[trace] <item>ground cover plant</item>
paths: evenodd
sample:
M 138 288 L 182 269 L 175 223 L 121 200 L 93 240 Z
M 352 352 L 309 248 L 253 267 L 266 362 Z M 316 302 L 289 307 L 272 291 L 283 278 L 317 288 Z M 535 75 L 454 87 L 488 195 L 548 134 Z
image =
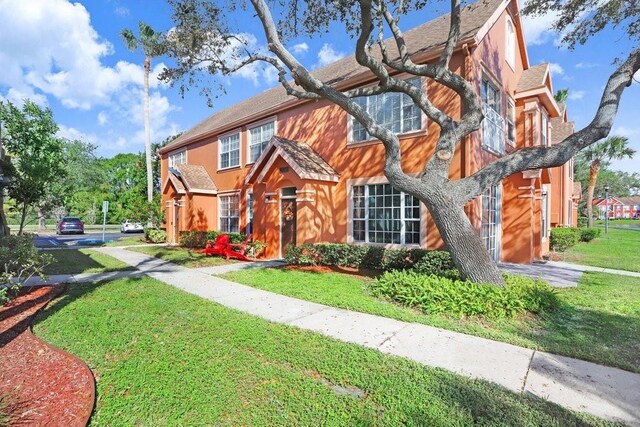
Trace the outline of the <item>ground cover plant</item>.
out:
M 579 243 L 557 256 L 563 261 L 592 266 L 625 270 L 630 271 L 640 272 L 640 230 L 632 229 L 628 229 L 610 228 L 607 233 L 602 232 L 598 238 L 589 243 Z
M 306 425 L 449 426 L 453 422 L 460 426 L 477 424 L 530 426 L 559 425 L 608 425 L 603 421 L 570 412 L 543 400 L 515 394 L 483 381 L 472 380 L 354 345 L 338 342 L 317 334 L 269 322 L 225 308 L 148 278 L 128 278 L 103 284 L 79 285 L 69 288 L 68 294 L 46 307 L 33 329 L 37 335 L 85 360 L 95 373 L 97 381 L 97 405 L 91 425 L 249 425 L 253 426 Z
M 557 309 L 537 315 L 520 315 L 513 318 L 493 318 L 473 316 L 456 316 L 441 314 L 427 314 L 414 308 L 401 306 L 389 300 L 373 296 L 370 288 L 372 279 L 351 274 L 297 270 L 289 268 L 273 268 L 237 271 L 221 275 L 226 279 L 258 288 L 327 305 L 383 316 L 405 321 L 420 323 L 536 349 L 542 350 L 616 367 L 640 373 L 640 278 L 613 275 L 601 273 L 585 273 L 576 289 L 558 289 L 554 291 L 559 303 Z
M 47 252 L 53 257 L 52 263 L 47 266 L 44 270 L 47 275 L 64 274 L 97 273 L 133 270 L 129 265 L 110 256 L 95 250 L 87 249 L 61 249 Z
M 206 257 L 203 252 L 180 247 L 166 246 L 141 246 L 128 249 L 139 252 L 187 267 L 193 268 L 210 267 L 223 265 L 238 262 L 234 260 L 227 260 L 223 257 L 215 256 Z
M 131 246 L 144 245 L 148 243 L 146 241 L 143 235 L 135 235 L 133 236 L 128 236 L 120 238 L 120 239 L 108 242 L 105 243 L 105 246 Z

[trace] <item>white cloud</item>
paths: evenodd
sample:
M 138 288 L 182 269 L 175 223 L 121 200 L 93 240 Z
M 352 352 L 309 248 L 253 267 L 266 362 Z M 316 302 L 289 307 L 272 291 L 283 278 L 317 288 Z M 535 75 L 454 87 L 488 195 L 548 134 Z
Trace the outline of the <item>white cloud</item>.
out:
M 617 126 L 612 130 L 611 135 L 617 135 L 625 137 L 630 138 L 637 135 L 640 135 L 640 128 L 633 128 L 622 126 Z
M 522 24 L 524 31 L 525 39 L 528 45 L 541 45 L 553 40 L 558 40 L 558 34 L 552 28 L 552 24 L 556 21 L 558 14 L 553 12 L 540 16 L 522 16 Z
M 306 53 L 309 49 L 309 47 L 307 43 L 306 42 L 302 42 L 302 43 L 295 44 L 292 48 L 293 53 L 298 54 L 302 54 Z
M 114 9 L 115 14 L 122 17 L 128 17 L 130 14 L 130 10 L 127 8 L 123 6 L 119 6 Z
M 318 63 L 317 66 L 320 67 L 334 62 L 344 57 L 345 53 L 337 51 L 333 48 L 331 44 L 325 43 L 320 50 L 317 55 L 318 59 Z
M 568 95 L 568 99 L 573 100 L 581 100 L 584 98 L 585 92 L 586 91 L 572 91 L 570 90 Z
M 564 70 L 562 66 L 560 64 L 556 63 L 549 63 L 550 72 L 555 75 L 562 75 L 564 74 Z
M 598 65 L 597 63 L 583 62 L 579 62 L 575 64 L 575 67 L 579 69 L 588 69 L 597 67 Z
M 98 115 L 97 117 L 98 123 L 102 126 L 103 126 L 108 123 L 109 120 L 108 115 L 105 111 L 101 111 Z
M 63 124 L 59 124 L 58 136 L 64 138 L 71 140 L 79 140 L 95 144 L 99 141 L 96 135 L 90 134 L 85 133 L 80 130 L 73 127 L 67 126 Z

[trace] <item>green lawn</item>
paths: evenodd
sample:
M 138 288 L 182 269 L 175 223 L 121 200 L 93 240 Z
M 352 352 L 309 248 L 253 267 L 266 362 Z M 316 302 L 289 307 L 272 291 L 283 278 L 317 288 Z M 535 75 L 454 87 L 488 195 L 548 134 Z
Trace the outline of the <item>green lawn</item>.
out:
M 136 234 L 134 235 L 126 235 L 126 236 L 114 241 L 105 243 L 105 246 L 130 246 L 145 245 L 148 243 L 144 239 L 144 234 Z
M 91 425 L 162 425 L 333 426 L 456 426 L 479 425 L 548 426 L 607 425 L 604 421 L 570 412 L 543 400 L 515 394 L 483 381 L 467 379 L 438 369 L 428 368 L 412 362 L 287 326 L 275 324 L 223 307 L 148 278 L 129 278 L 101 284 L 72 286 L 66 295 L 47 306 L 36 321 L 34 332 L 45 340 L 82 358 L 92 368 L 97 380 L 97 405 Z
M 609 223 L 610 226 L 618 226 L 633 225 L 640 226 L 640 220 L 628 219 L 617 219 L 615 220 L 610 220 Z M 593 224 L 604 226 L 605 221 L 603 220 L 596 220 Z
M 603 228 L 600 237 L 588 243 L 579 243 L 563 253 L 557 253 L 561 260 L 574 263 L 593 266 L 617 269 L 640 272 L 640 229 L 626 229 L 610 228 L 606 235 Z
M 238 262 L 234 260 L 227 261 L 224 257 L 216 256 L 205 257 L 204 254 L 191 250 L 179 247 L 159 246 L 149 246 L 147 247 L 140 247 L 130 248 L 130 250 L 143 253 L 187 267 L 194 268 L 218 266 Z
M 442 315 L 429 315 L 376 298 L 369 294 L 367 288 L 368 279 L 337 273 L 321 273 L 271 268 L 273 269 L 252 269 L 228 273 L 221 277 L 240 283 L 266 290 L 328 305 L 392 318 L 405 321 L 425 324 L 510 343 L 520 346 L 542 350 L 618 367 L 640 373 L 640 278 L 635 278 L 597 273 L 585 273 L 578 288 L 557 291 L 562 307 L 559 311 L 541 318 L 530 316 L 507 320 L 497 320 L 466 318 L 460 319 Z
M 45 252 L 51 254 L 54 258 L 54 262 L 45 268 L 45 273 L 49 275 L 62 274 L 96 273 L 125 270 L 134 270 L 129 265 L 110 256 L 91 249 L 63 249 L 59 250 L 54 250 Z

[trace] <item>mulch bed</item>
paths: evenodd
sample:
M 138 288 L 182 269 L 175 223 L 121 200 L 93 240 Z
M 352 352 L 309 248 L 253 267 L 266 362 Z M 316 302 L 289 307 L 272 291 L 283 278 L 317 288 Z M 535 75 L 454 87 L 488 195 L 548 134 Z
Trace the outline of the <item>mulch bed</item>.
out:
M 350 275 L 370 278 L 374 278 L 380 275 L 380 272 L 378 271 L 366 269 L 360 269 L 348 267 L 333 266 L 319 265 L 307 266 L 291 265 L 287 265 L 280 268 L 288 270 L 293 270 L 310 272 L 321 273 L 338 273 Z
M 64 292 L 64 288 L 60 286 L 44 286 L 29 290 L 0 309 L 0 394 L 11 426 L 86 426 L 92 413 L 95 400 L 95 382 L 91 371 L 83 361 L 72 355 L 54 347 L 34 336 L 30 329 L 35 314 L 52 300 Z

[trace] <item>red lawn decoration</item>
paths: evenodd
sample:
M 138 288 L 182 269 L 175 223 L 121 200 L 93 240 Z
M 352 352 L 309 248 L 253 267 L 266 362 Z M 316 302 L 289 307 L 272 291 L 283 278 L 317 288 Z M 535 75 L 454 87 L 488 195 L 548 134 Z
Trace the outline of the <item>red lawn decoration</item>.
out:
M 204 250 L 205 256 L 216 255 L 221 255 L 219 256 L 225 255 L 226 248 L 229 242 L 229 236 L 226 234 L 221 234 L 216 237 L 215 242 L 209 241 L 207 243 Z
M 230 243 L 228 234 L 219 234 L 214 242 L 211 241 L 207 242 L 204 250 L 205 256 L 216 255 L 225 256 L 228 261 L 231 258 L 246 261 L 252 261 L 246 255 L 246 248 L 251 239 L 251 235 L 247 235 L 247 236 L 243 243 Z
M 228 243 L 225 251 L 226 259 L 228 260 L 232 258 L 245 261 L 251 261 L 246 255 L 246 250 L 247 246 L 251 239 L 252 235 L 250 234 L 246 236 L 246 237 L 243 243 Z

